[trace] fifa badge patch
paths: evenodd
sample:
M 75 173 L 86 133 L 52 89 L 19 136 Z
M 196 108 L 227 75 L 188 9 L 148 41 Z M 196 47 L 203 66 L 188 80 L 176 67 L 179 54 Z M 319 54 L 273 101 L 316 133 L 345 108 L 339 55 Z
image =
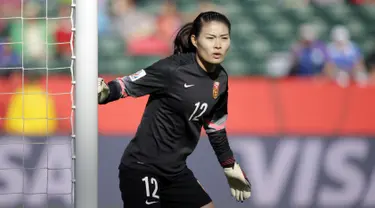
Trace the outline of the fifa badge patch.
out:
M 216 99 L 218 97 L 219 93 L 219 87 L 220 83 L 216 81 L 215 81 L 213 85 L 213 98 Z
M 143 69 L 141 70 L 140 70 L 129 76 L 130 80 L 134 82 L 135 81 L 145 76 L 146 74 L 146 73 Z

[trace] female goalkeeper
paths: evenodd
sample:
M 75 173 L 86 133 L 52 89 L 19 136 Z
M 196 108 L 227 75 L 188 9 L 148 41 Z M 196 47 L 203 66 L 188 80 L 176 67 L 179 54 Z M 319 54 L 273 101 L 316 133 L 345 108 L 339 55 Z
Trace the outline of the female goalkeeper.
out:
M 200 137 L 202 125 L 203 126 L 228 182 L 232 196 L 238 201 L 243 201 L 249 198 L 251 194 L 251 186 L 239 165 L 235 160 L 228 142 L 225 126 L 227 115 L 228 89 L 228 75 L 220 64 L 224 59 L 230 46 L 230 23 L 225 15 L 212 11 L 199 14 L 194 21 L 183 26 L 178 33 L 174 41 L 174 54 L 151 65 L 129 76 L 118 78 L 106 84 L 102 78 L 98 78 L 98 94 L 99 104 L 105 104 L 123 98 L 150 95 L 137 132 L 123 153 L 119 167 L 119 186 L 121 191 L 124 208 L 158 208 L 163 207 L 170 208 L 174 207 L 183 208 L 213 208 L 214 206 L 211 199 L 201 186 L 190 169 L 186 166 L 186 159 L 194 150 Z

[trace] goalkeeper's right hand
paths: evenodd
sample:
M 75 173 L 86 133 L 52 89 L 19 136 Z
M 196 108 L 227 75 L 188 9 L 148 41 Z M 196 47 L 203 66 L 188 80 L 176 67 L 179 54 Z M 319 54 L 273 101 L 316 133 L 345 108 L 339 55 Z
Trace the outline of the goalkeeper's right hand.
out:
M 98 103 L 100 104 L 104 103 L 107 99 L 110 93 L 109 87 L 108 86 L 105 82 L 103 78 L 98 78 Z

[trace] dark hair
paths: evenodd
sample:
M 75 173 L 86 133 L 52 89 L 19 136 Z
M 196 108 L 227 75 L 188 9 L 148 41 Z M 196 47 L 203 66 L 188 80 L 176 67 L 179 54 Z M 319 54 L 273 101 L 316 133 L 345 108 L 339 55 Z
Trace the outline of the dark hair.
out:
M 230 33 L 231 28 L 231 24 L 227 17 L 224 15 L 218 12 L 212 11 L 206 11 L 208 12 L 203 12 L 198 15 L 193 22 L 188 23 L 183 26 L 178 32 L 175 38 L 174 43 L 174 54 L 186 53 L 195 52 L 196 50 L 190 39 L 191 35 L 196 35 L 194 36 L 198 37 L 200 33 L 204 23 L 208 23 L 213 21 L 217 21 L 223 23 L 228 27 L 229 33 Z

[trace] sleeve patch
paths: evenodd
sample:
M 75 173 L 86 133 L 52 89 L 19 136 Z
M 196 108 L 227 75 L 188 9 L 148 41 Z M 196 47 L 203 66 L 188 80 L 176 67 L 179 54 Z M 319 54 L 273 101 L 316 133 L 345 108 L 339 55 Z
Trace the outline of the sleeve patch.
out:
M 129 76 L 130 80 L 134 82 L 135 81 L 145 76 L 146 75 L 146 71 L 143 69 L 141 70 L 140 70 Z

